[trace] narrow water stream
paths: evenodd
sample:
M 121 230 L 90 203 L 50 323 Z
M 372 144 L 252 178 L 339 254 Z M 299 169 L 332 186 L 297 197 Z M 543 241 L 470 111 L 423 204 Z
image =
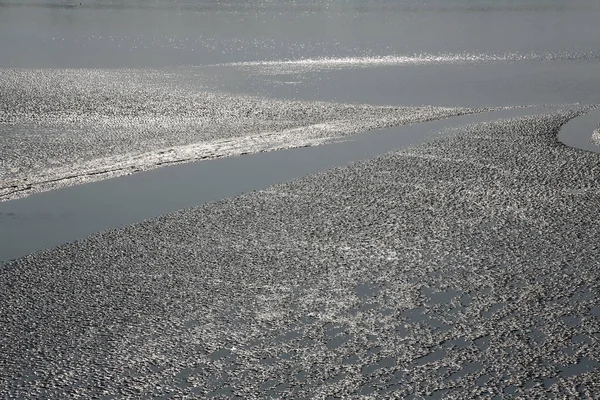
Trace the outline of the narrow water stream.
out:
M 343 141 L 317 146 L 254 154 L 172 166 L 108 180 L 38 194 L 22 199 L 0 203 L 0 263 L 38 251 L 82 238 L 96 232 L 137 222 L 181 209 L 200 205 L 262 188 L 354 161 L 371 158 L 398 148 L 417 145 L 439 136 L 440 132 L 448 128 L 548 111 L 544 108 L 532 107 L 464 116 L 355 135 Z

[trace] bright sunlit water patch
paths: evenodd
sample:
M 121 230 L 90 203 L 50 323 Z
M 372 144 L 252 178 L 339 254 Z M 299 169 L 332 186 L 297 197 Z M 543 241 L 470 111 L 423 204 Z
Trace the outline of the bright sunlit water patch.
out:
M 283 73 L 293 73 L 309 71 L 354 68 L 366 68 L 409 65 L 452 64 L 494 63 L 536 62 L 545 61 L 595 61 L 600 59 L 600 54 L 592 52 L 564 52 L 560 53 L 509 53 L 499 54 L 477 53 L 463 53 L 398 55 L 356 57 L 330 58 L 312 58 L 293 60 L 269 61 L 253 61 L 224 64 L 220 66 L 256 68 L 262 73 L 269 72 L 278 74 Z

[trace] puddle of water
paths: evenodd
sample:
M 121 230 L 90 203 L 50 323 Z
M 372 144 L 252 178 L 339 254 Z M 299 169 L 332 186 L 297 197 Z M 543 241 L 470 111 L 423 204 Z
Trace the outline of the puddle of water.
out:
M 538 329 L 535 329 L 530 332 L 527 335 L 530 341 L 537 346 L 539 346 L 543 344 L 546 337 L 546 336 L 542 331 Z
M 427 294 L 429 298 L 429 302 L 432 304 L 449 304 L 453 298 L 460 296 L 462 292 L 451 290 L 444 291 L 434 292 L 432 291 Z
M 508 395 L 512 395 L 516 393 L 518 388 L 516 386 L 512 385 L 505 388 L 504 393 Z
M 308 377 L 308 373 L 305 371 L 300 371 L 295 375 L 295 379 L 299 381 L 305 381 Z
M 435 315 L 433 312 L 429 312 L 423 307 L 418 307 L 413 309 L 407 310 L 402 313 L 402 316 L 407 324 L 417 323 L 425 325 L 432 329 L 440 331 L 446 330 L 450 328 L 446 323 L 435 317 Z M 410 327 L 405 324 L 397 327 L 396 330 L 399 334 L 403 335 L 408 334 Z
M 375 393 L 375 388 L 371 385 L 364 385 L 359 393 L 362 396 L 369 396 Z
M 495 314 L 499 311 L 503 309 L 505 305 L 504 303 L 497 303 L 493 305 L 488 311 L 482 312 L 482 316 L 489 318 Z
M 234 394 L 234 390 L 233 388 L 229 386 L 225 386 L 225 387 L 220 388 L 208 394 L 207 397 L 212 398 L 221 396 L 225 396 L 227 398 L 232 398 L 233 394 Z
M 429 396 L 426 398 L 435 399 L 442 399 L 446 397 L 450 392 L 450 390 L 448 389 L 439 389 L 441 390 L 436 390 Z
M 350 355 L 352 356 L 348 356 L 343 362 L 343 364 L 347 364 L 352 365 L 357 364 L 360 362 L 360 358 L 356 355 Z
M 558 381 L 558 378 L 548 378 L 543 380 L 543 383 L 546 388 L 549 388 Z
M 580 317 L 574 316 L 565 316 L 561 318 L 562 322 L 566 324 L 567 326 L 574 327 L 579 325 L 581 321 Z
M 278 355 L 279 359 L 286 360 L 291 360 L 294 356 L 295 355 L 294 352 L 288 352 L 286 353 L 282 353 Z
M 442 359 L 446 356 L 447 352 L 445 350 L 439 349 L 426 355 L 418 358 L 413 361 L 418 365 L 423 365 L 437 361 L 441 360 Z
M 365 374 L 370 374 L 380 369 L 385 368 L 391 368 L 396 366 L 396 359 L 393 357 L 387 357 L 374 364 L 367 365 L 362 368 L 362 372 Z
M 261 389 L 263 390 L 272 389 L 279 385 L 279 382 L 280 381 L 271 379 L 265 382 L 261 385 Z
M 460 299 L 461 304 L 463 307 L 467 307 L 471 304 L 472 298 L 473 297 L 467 294 L 464 294 Z
M 477 378 L 476 383 L 479 386 L 484 386 L 491 378 L 491 376 L 487 374 L 484 374 Z
M 474 343 L 480 350 L 480 351 L 484 351 L 488 349 L 490 344 L 490 340 L 489 336 L 484 336 L 475 340 Z
M 564 378 L 568 378 L 572 376 L 582 374 L 597 368 L 600 367 L 600 363 L 588 357 L 583 357 L 578 363 L 564 366 L 560 367 L 560 375 Z
M 592 307 L 590 311 L 593 316 L 595 316 L 599 321 L 600 319 L 600 304 L 599 306 Z
M 590 344 L 592 343 L 592 339 L 589 336 L 581 334 L 580 335 L 576 335 L 572 338 L 572 342 L 575 344 Z
M 370 356 L 379 353 L 383 348 L 380 346 L 376 346 L 367 350 L 367 355 Z
M 379 293 L 380 289 L 376 286 L 372 284 L 368 283 L 363 283 L 356 286 L 355 289 L 357 296 L 361 298 L 366 298 L 375 296 Z
M 448 379 L 450 380 L 454 380 L 459 379 L 471 373 L 476 372 L 482 368 L 484 366 L 480 363 L 478 362 L 474 362 L 472 363 L 468 363 L 461 366 L 461 369 L 453 373 Z
M 223 348 L 216 351 L 211 355 L 211 359 L 213 360 L 226 359 L 234 358 L 237 356 L 228 349 Z
M 416 307 L 418 308 L 409 309 L 405 311 L 402 313 L 402 317 L 404 317 L 408 323 L 417 322 L 422 320 L 425 313 L 425 308 L 423 307 Z
M 342 346 L 348 342 L 351 338 L 351 336 L 344 334 L 342 335 L 338 335 L 334 337 L 334 338 L 327 341 L 326 346 L 329 350 L 334 349 Z
M 443 345 L 448 347 L 462 349 L 469 347 L 472 343 L 472 342 L 463 337 L 459 338 L 458 338 L 450 340 L 444 342 Z

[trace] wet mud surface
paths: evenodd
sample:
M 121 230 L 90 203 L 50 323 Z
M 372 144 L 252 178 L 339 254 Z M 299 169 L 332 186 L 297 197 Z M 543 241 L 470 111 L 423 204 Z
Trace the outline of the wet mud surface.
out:
M 600 393 L 600 324 L 599 273 L 600 154 L 569 148 L 556 139 L 560 127 L 584 109 L 576 109 L 468 126 L 438 141 L 337 168 L 263 190 L 110 231 L 5 264 L 0 271 L 0 398 L 122 397 L 277 398 L 428 398 L 597 397 Z

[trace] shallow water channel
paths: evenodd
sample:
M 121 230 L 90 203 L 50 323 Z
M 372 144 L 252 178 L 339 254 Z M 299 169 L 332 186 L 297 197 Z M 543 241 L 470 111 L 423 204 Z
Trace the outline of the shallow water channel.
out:
M 108 180 L 38 194 L 22 199 L 0 203 L 0 262 L 14 259 L 41 250 L 79 239 L 99 231 L 126 225 L 185 208 L 197 206 L 283 182 L 325 169 L 376 156 L 398 148 L 417 145 L 438 137 L 453 128 L 475 123 L 548 111 L 542 107 L 528 107 L 452 118 L 364 133 L 336 142 L 320 146 L 300 148 L 253 154 L 172 166 Z

